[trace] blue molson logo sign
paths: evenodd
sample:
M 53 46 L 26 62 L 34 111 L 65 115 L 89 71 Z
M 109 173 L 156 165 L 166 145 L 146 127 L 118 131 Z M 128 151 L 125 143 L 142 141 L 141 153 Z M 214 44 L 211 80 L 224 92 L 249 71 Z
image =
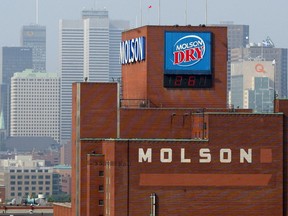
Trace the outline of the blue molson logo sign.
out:
M 211 32 L 165 32 L 165 74 L 211 74 Z
M 134 39 L 123 41 L 120 44 L 120 63 L 123 64 L 128 64 L 136 62 L 145 60 L 145 37 L 140 37 Z

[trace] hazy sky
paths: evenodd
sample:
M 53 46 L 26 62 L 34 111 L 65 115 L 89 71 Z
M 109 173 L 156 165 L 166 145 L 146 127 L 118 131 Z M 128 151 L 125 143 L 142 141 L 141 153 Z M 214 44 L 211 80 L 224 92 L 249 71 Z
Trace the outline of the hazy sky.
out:
M 84 8 L 90 9 L 91 8 L 102 9 L 105 7 L 109 12 L 110 19 L 118 19 L 129 20 L 132 27 L 141 25 L 141 4 L 142 6 L 142 25 L 158 25 L 158 10 L 159 0 L 60 0 L 38 0 L 39 4 L 39 24 L 46 25 L 47 33 L 47 70 L 54 73 L 58 68 L 58 27 L 59 19 L 80 19 L 81 10 Z M 260 42 L 268 36 L 269 36 L 277 47 L 282 48 L 288 48 L 288 0 L 276 0 L 272 1 L 254 0 L 207 0 L 208 10 L 207 16 L 208 24 L 219 24 L 220 21 L 232 21 L 236 24 L 245 24 L 250 26 L 250 42 Z M 0 46 L 20 46 L 20 32 L 23 25 L 31 24 L 36 22 L 36 0 L 0 0 Z M 186 19 L 188 24 L 195 25 L 205 23 L 205 10 L 206 0 L 160 0 L 160 23 L 164 25 L 186 25 Z M 187 15 L 185 10 L 186 2 L 188 6 Z M 152 8 L 148 9 L 151 4 Z

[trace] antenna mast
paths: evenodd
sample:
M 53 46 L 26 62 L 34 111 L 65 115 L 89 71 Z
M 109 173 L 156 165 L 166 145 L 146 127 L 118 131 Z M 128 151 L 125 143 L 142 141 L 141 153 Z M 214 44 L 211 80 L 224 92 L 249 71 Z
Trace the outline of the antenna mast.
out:
M 38 15 L 39 8 L 38 5 L 39 7 L 38 0 L 36 0 L 36 24 L 38 25 L 39 16 Z

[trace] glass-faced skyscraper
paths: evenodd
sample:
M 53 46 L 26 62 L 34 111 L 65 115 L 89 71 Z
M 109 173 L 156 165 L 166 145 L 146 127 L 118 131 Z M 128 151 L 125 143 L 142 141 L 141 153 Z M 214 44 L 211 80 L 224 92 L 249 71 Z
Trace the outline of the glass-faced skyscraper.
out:
M 31 48 L 23 47 L 3 47 L 2 50 L 2 59 L 1 57 L 2 65 L 2 72 L 1 77 L 2 81 L 1 86 L 1 110 L 3 113 L 5 128 L 7 130 L 9 130 L 10 124 L 9 122 L 10 116 L 10 111 L 9 113 L 10 108 L 9 103 L 10 105 L 10 86 L 11 78 L 15 72 L 20 72 L 26 69 L 31 69 L 33 65 L 32 62 L 32 50 Z
M 82 10 L 82 19 L 78 20 L 60 20 L 59 26 L 60 38 L 60 56 L 61 86 L 61 119 L 60 128 L 61 143 L 64 144 L 71 139 L 71 122 L 72 100 L 72 83 L 87 80 L 93 82 L 107 82 L 121 77 L 121 66 L 119 62 L 119 46 L 121 39 L 121 32 L 129 28 L 129 21 L 124 21 L 118 22 L 109 20 L 108 11 L 104 10 Z
M 46 71 L 46 28 L 47 27 L 35 24 L 33 25 L 27 25 L 23 26 L 21 33 L 21 46 L 26 47 L 31 47 L 32 49 L 33 63 L 33 70 L 38 72 L 45 71 Z

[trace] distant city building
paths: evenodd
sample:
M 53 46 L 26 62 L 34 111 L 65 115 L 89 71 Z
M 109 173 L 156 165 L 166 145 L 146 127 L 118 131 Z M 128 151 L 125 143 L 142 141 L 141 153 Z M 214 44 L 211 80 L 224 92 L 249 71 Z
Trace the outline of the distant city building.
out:
M 31 47 L 32 49 L 33 67 L 32 69 L 37 72 L 42 71 L 46 71 L 46 28 L 47 27 L 35 24 L 33 25 L 27 25 L 23 26 L 21 34 L 21 46 L 26 47 Z
M 7 131 L 7 132 L 8 137 L 10 133 L 9 128 L 10 130 L 10 86 L 11 78 L 15 72 L 24 71 L 22 70 L 28 69 L 32 69 L 33 66 L 32 61 L 32 50 L 31 48 L 19 47 L 3 47 L 2 50 L 2 56 L 1 60 L 2 64 L 1 83 L 1 104 L 0 108 L 3 113 L 3 119 L 5 127 Z
M 11 199 L 17 197 L 26 197 L 29 195 L 34 197 L 38 194 L 51 195 L 53 194 L 53 168 L 45 166 L 45 160 L 33 160 L 31 155 L 19 155 L 12 159 L 8 159 L 0 160 L 0 184 L 5 186 L 6 190 L 6 194 L 5 199 Z
M 252 109 L 256 112 L 272 112 L 274 107 L 273 105 L 274 97 L 274 68 L 271 61 L 240 61 L 238 62 L 232 62 L 231 67 L 231 84 L 230 99 L 229 103 L 234 105 L 235 108 L 247 108 Z
M 254 110 L 254 111 L 259 113 L 264 112 L 273 112 L 274 106 L 274 95 L 273 82 L 267 77 L 253 77 L 252 82 L 252 89 L 245 90 L 244 93 L 244 108 L 249 108 Z
M 34 136 L 53 137 L 59 144 L 60 138 L 60 77 L 55 73 L 34 72 L 31 70 L 27 70 L 15 73 L 11 80 L 11 136 Z
M 257 44 L 252 43 L 246 48 L 236 48 L 231 50 L 231 61 L 234 62 L 245 60 L 243 61 L 270 61 L 270 63 L 275 69 L 275 86 L 277 94 L 279 98 L 287 98 L 287 48 L 275 48 L 273 42 L 268 38 L 262 42 Z
M 71 156 L 72 158 L 71 152 L 72 150 L 71 141 L 68 141 L 67 143 L 61 146 L 60 151 L 60 164 L 65 165 L 63 164 L 71 165 Z
M 60 176 L 60 189 L 62 193 L 71 194 L 71 166 L 65 165 L 57 165 L 59 166 L 54 166 L 54 173 L 58 173 Z
M 228 53 L 227 72 L 227 88 L 228 92 L 230 91 L 231 87 L 231 50 L 235 48 L 245 48 L 249 43 L 249 25 L 244 25 L 234 24 L 233 22 L 229 21 L 222 21 L 224 22 L 220 22 L 220 24 L 214 24 L 211 26 L 226 26 L 227 28 L 228 49 Z
M 82 10 L 82 20 L 60 20 L 59 26 L 60 32 L 60 60 L 61 82 L 61 143 L 64 144 L 71 140 L 71 121 L 72 99 L 72 83 L 75 82 L 89 81 L 94 82 L 107 82 L 112 79 L 119 80 L 121 76 L 121 66 L 119 62 L 119 46 L 121 39 L 121 32 L 129 27 L 129 21 L 113 21 L 109 20 L 108 11 L 104 10 Z

